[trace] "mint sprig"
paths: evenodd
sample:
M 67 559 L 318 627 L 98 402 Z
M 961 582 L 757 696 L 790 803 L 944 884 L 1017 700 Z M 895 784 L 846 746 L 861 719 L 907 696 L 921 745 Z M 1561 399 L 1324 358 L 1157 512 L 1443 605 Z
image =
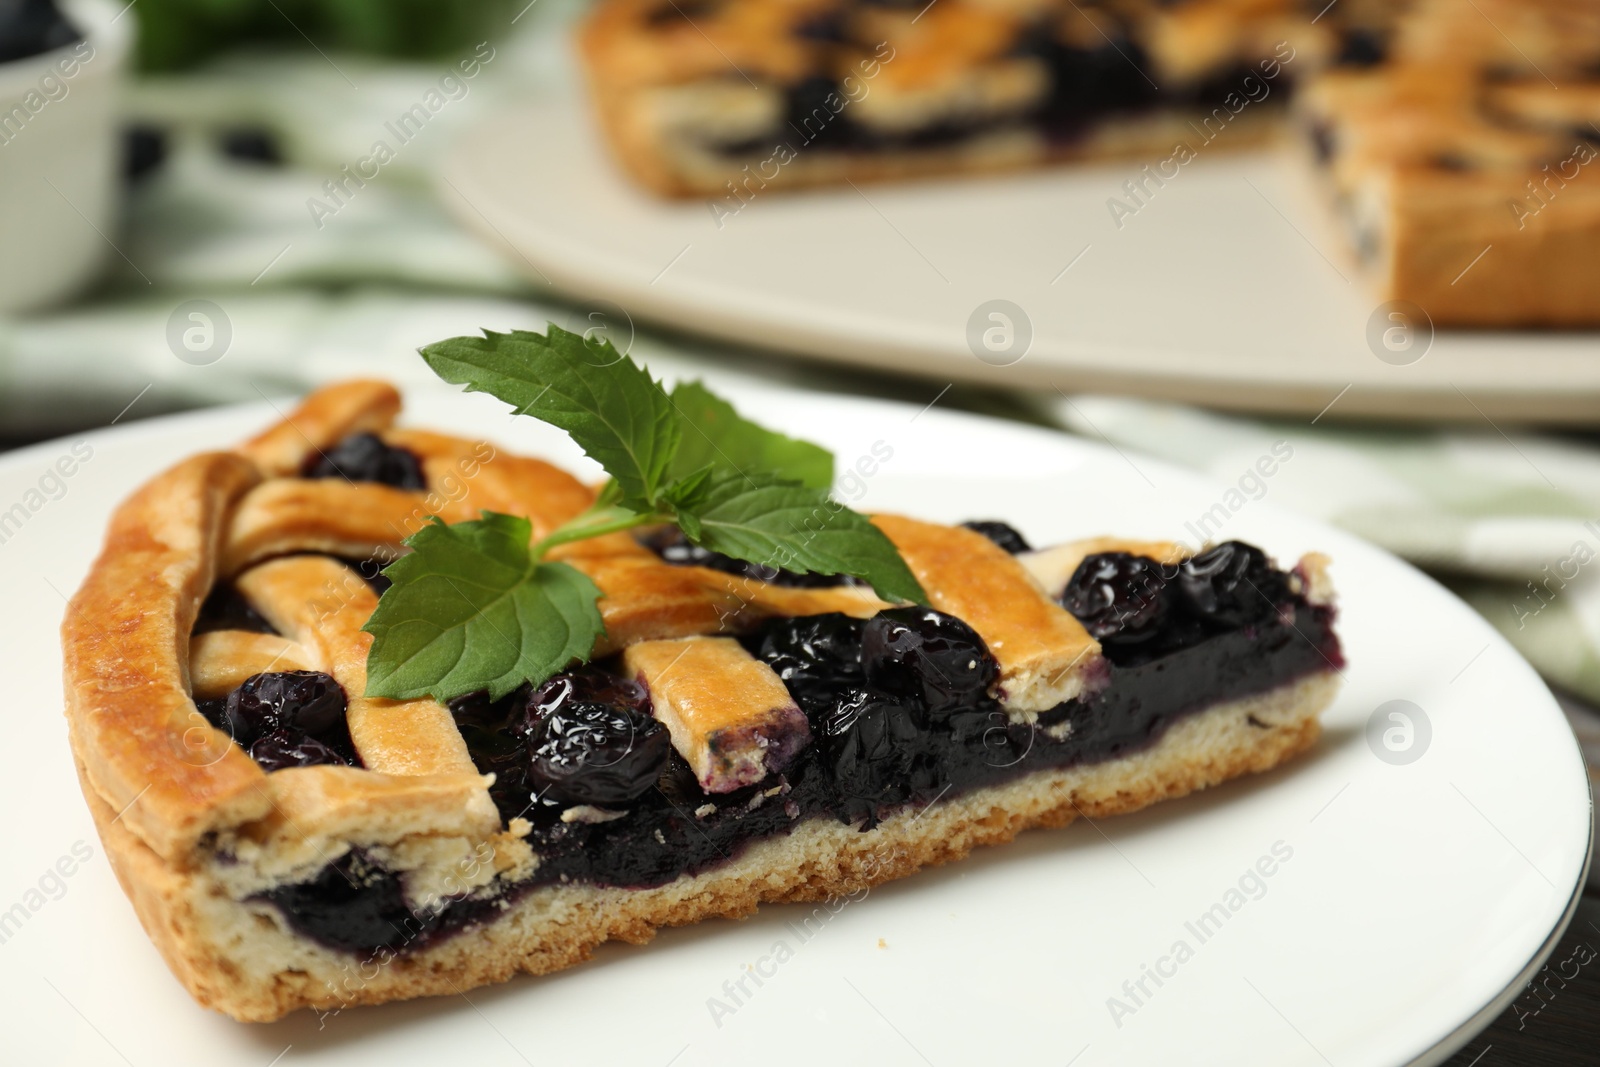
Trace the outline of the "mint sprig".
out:
M 699 380 L 676 384 L 669 398 L 681 424 L 680 441 L 671 466 L 671 474 L 678 479 L 706 466 L 732 470 L 748 468 L 763 472 L 774 472 L 813 489 L 826 490 L 832 485 L 834 474 L 833 454 L 821 446 L 771 431 L 741 417 L 727 401 L 715 395 Z
M 715 470 L 677 505 L 678 524 L 694 543 L 725 555 L 801 573 L 847 574 L 867 579 L 879 594 L 891 599 L 925 602 L 925 594 L 891 543 L 867 518 L 833 501 L 825 491 L 806 487 L 765 473 Z
M 611 345 L 552 326 L 546 336 L 523 331 L 448 339 L 420 350 L 424 359 L 444 380 L 494 395 L 518 411 L 563 428 L 611 476 L 592 507 L 534 544 L 529 520 L 485 511 L 480 519 L 447 526 L 436 520 L 404 541 L 412 550 L 383 571 L 392 582 L 364 629 L 375 637 L 368 656 L 368 695 L 401 700 L 428 695 L 442 701 L 483 689 L 495 700 L 524 682 L 540 683 L 555 672 L 588 658 L 605 631 L 596 603 L 602 593 L 580 570 L 545 558 L 558 545 L 646 525 L 675 524 L 690 542 L 741 560 L 797 572 L 848 575 L 863 579 L 885 598 L 926 603 L 925 593 L 890 541 L 864 517 L 828 497 L 834 459 L 827 450 L 751 423 L 699 382 L 682 383 L 671 392 Z
M 375 637 L 368 663 L 367 694 L 405 700 L 430 695 L 443 700 L 485 688 L 495 700 L 530 679 L 542 680 L 562 665 L 588 657 L 603 626 L 596 604 L 600 591 L 584 573 L 564 563 L 539 561 L 530 553 L 531 524 L 526 518 L 487 512 L 479 520 L 446 525 L 436 519 L 405 540 L 412 550 L 383 571 L 393 584 L 364 628 Z
M 520 412 L 561 428 L 617 482 L 621 502 L 635 508 L 650 506 L 665 484 L 667 470 L 680 445 L 681 427 L 669 397 L 646 371 L 618 353 L 609 342 L 599 343 L 551 324 L 547 336 L 519 330 L 505 335 L 486 331 L 483 337 L 455 337 L 420 349 L 424 361 L 445 381 L 496 396 Z

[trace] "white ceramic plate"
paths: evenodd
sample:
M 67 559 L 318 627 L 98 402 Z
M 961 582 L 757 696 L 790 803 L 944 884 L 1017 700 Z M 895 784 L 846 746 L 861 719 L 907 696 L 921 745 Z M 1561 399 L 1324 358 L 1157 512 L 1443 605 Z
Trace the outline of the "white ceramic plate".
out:
M 1314 548 L 1334 556 L 1350 669 L 1320 746 L 1289 767 L 1135 815 L 1046 832 L 880 889 L 806 928 L 809 907 L 772 907 L 745 923 L 715 921 L 663 934 L 651 947 L 609 946 L 569 973 L 428 1001 L 245 1027 L 197 1007 L 166 971 L 112 877 L 79 794 L 63 730 L 56 624 L 98 545 L 110 509 L 138 483 L 183 455 L 231 442 L 275 417 L 265 405 L 192 414 L 89 435 L 90 456 L 50 495 L 30 496 L 68 444 L 43 445 L 0 459 L 0 506 L 20 502 L 31 514 L 0 548 L 0 636 L 10 707 L 0 759 L 7 846 L 0 854 L 0 1002 L 6 1003 L 6 1059 L 31 1064 L 264 1065 L 286 1063 L 627 1063 L 643 1065 L 885 1063 L 1386 1065 L 1437 1061 L 1490 1015 L 1542 955 L 1580 885 L 1590 838 L 1588 782 L 1569 728 L 1537 675 L 1474 613 L 1411 567 L 1340 532 L 1251 501 L 1225 527 L 1287 559 Z M 867 483 L 862 505 L 946 519 L 1007 516 L 1038 543 L 1108 531 L 1147 537 L 1183 537 L 1185 522 L 1224 499 L 1225 486 L 1044 431 L 913 407 L 788 392 L 736 390 L 732 396 L 751 417 L 828 442 L 846 467 L 881 440 L 894 454 Z M 460 429 L 581 467 L 570 441 L 482 396 L 414 395 L 411 421 Z M 1431 740 L 1408 766 L 1380 761 L 1363 735 L 1372 711 L 1389 700 L 1412 700 L 1431 723 Z M 1218 902 L 1239 908 L 1204 944 L 1186 927 Z M 1133 1002 L 1122 984 L 1139 982 L 1147 965 L 1172 972 Z M 1275 872 L 1230 901 L 1245 874 L 1276 851 Z M 749 964 L 767 975 L 735 1003 L 723 984 L 739 982 Z M 64 879 L 48 873 L 75 849 L 93 854 Z M 1193 958 L 1163 960 L 1182 939 Z M 1136 1009 L 1114 1018 L 1109 997 Z
M 552 98 L 490 120 L 456 144 L 440 194 L 459 220 L 496 242 L 508 242 L 538 276 L 581 301 L 612 301 L 637 317 L 754 346 L 944 378 L 977 380 L 1004 386 L 1132 393 L 1237 408 L 1318 413 L 1334 402 L 1337 415 L 1583 422 L 1600 417 L 1600 344 L 1595 333 L 1438 332 L 1425 356 L 1402 366 L 1378 359 L 1367 337 L 1379 300 L 1361 286 L 1318 191 L 1299 172 L 1292 153 L 1233 153 L 1209 147 L 1118 225 L 1107 205 L 1140 170 L 1131 162 L 1060 168 L 1013 176 L 846 188 L 787 195 L 758 191 L 736 215 L 719 217 L 703 202 L 665 203 L 635 189 L 606 156 L 582 99 Z M 1014 350 L 980 360 L 969 346 L 968 322 L 980 305 L 998 298 L 1016 304 L 1031 322 L 1032 344 L 1017 363 Z M 1426 347 L 1418 340 L 1391 359 L 1406 360 Z

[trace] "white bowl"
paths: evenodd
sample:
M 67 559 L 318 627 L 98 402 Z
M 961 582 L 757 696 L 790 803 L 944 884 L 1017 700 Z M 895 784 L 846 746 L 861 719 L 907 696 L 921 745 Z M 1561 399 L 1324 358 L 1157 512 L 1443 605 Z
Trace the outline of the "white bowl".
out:
M 68 298 L 91 280 L 114 250 L 120 140 L 117 127 L 119 94 L 131 42 L 134 18 L 122 16 L 126 8 L 106 0 L 64 0 L 62 10 L 85 37 L 80 42 L 42 54 L 0 64 L 0 251 L 0 312 L 26 311 Z

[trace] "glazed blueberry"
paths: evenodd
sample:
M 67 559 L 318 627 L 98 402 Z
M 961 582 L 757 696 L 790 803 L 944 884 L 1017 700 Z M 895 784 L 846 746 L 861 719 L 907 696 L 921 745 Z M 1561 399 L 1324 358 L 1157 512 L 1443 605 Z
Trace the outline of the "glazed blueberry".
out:
M 635 681 L 607 672 L 590 663 L 553 676 L 525 697 L 523 717 L 520 723 L 515 724 L 527 737 L 544 717 L 566 707 L 581 703 L 605 705 L 649 718 L 651 707 L 648 692 Z
M 659 722 L 629 709 L 588 702 L 567 700 L 537 719 L 528 731 L 529 781 L 537 795 L 569 804 L 585 804 L 607 807 L 625 806 L 653 787 L 666 764 L 671 747 L 669 734 Z
M 372 433 L 356 433 L 345 438 L 327 452 L 313 457 L 307 464 L 303 473 L 308 479 L 343 478 L 353 482 L 372 482 L 409 490 L 421 490 L 427 487 L 418 458 L 408 450 L 388 445 Z
M 249 678 L 228 695 L 224 714 L 234 740 L 246 745 L 280 728 L 330 740 L 345 730 L 346 696 L 341 686 L 329 675 L 311 671 L 291 671 L 258 674 Z
M 862 667 L 867 684 L 925 708 L 933 722 L 944 722 L 954 710 L 974 707 L 984 700 L 998 677 L 998 665 L 981 638 L 968 624 L 954 617 L 928 608 L 911 607 L 886 610 L 867 621 L 862 632 Z
M 1031 546 L 1015 528 L 1004 522 L 989 520 L 974 520 L 961 524 L 966 528 L 981 534 L 1009 553 L 1014 554 L 1031 551 Z
M 1173 593 L 1158 561 L 1121 552 L 1107 552 L 1086 557 L 1068 582 L 1061 598 L 1062 605 L 1081 622 L 1092 636 L 1103 643 L 1130 645 L 1143 643 L 1157 637 L 1171 610 Z
M 1274 568 L 1260 550 L 1236 540 L 1214 546 L 1180 564 L 1176 583 L 1188 611 L 1209 624 L 1221 628 L 1235 628 L 1259 621 L 1276 612 L 1277 606 L 1291 598 L 1285 576 Z
M 218 729 L 228 732 L 226 713 L 226 707 L 227 701 L 225 697 L 206 700 L 195 700 L 196 707 L 200 714 L 212 725 Z
M 832 705 L 841 689 L 862 682 L 861 650 L 864 621 L 839 613 L 829 613 L 820 615 L 773 619 L 765 627 L 754 653 L 771 667 L 807 712 L 815 729 L 819 713 Z
M 279 729 L 266 734 L 249 746 L 249 754 L 265 770 L 269 772 L 286 768 L 323 764 L 348 765 L 349 761 L 341 754 L 328 745 L 307 734 L 287 729 Z
M 230 734 L 266 771 L 317 764 L 359 765 L 347 730 L 345 692 L 331 676 L 310 670 L 257 674 L 246 680 L 223 700 L 202 702 L 198 707 L 213 723 Z
M 916 747 L 922 733 L 916 722 L 916 712 L 901 699 L 868 687 L 847 688 L 822 722 L 821 751 L 841 800 L 841 817 L 848 822 L 866 815 L 870 825 L 880 804 L 902 802 L 911 796 Z

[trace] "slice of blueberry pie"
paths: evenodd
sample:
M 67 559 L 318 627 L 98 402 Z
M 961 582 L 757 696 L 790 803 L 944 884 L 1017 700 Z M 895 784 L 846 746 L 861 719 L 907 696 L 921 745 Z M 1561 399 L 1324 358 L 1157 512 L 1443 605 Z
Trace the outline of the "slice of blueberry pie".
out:
M 1298 0 L 878 0 L 603 0 L 583 28 L 581 46 L 599 114 L 616 155 L 637 179 L 665 194 L 712 196 L 726 213 L 774 182 L 788 186 L 954 172 L 1003 170 L 1063 159 L 1169 155 L 1180 142 L 1193 151 L 1223 133 L 1234 147 L 1256 142 L 1272 130 L 1289 85 L 1335 45 L 1330 26 L 1314 26 Z
M 588 341 L 552 332 L 457 339 L 423 350 L 435 370 L 565 428 L 611 475 L 600 487 L 485 442 L 393 426 L 400 397 L 385 383 L 353 382 L 320 389 L 288 418 L 234 450 L 193 456 L 151 480 L 116 511 L 104 548 L 64 620 L 67 716 L 85 794 L 125 892 L 173 971 L 200 1002 L 244 1021 L 440 993 L 573 965 L 609 938 L 643 943 L 660 927 L 852 892 L 1044 826 L 1124 812 L 1277 765 L 1312 744 L 1343 665 L 1324 558 L 1311 554 L 1287 571 L 1239 541 L 1204 549 L 1105 538 L 1036 549 L 1003 522 L 950 526 L 891 515 L 860 516 L 830 501 L 821 449 L 756 427 L 698 386 L 669 393 L 625 359 L 583 361 Z

